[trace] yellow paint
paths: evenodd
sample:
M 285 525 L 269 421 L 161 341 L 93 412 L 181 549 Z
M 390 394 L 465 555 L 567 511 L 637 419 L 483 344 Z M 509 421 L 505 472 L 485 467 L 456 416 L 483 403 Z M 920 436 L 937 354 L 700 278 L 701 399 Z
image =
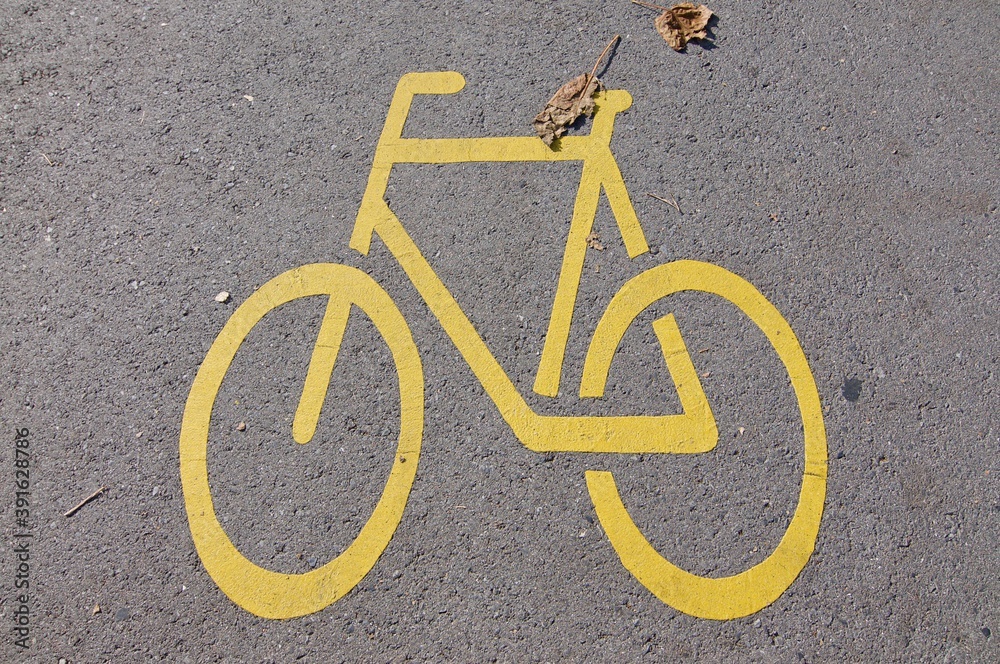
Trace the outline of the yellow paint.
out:
M 416 473 L 423 428 L 423 375 L 420 359 L 407 324 L 389 295 L 367 275 L 346 265 L 312 264 L 293 269 L 266 283 L 235 311 L 213 344 L 197 374 L 186 405 L 180 436 L 180 470 L 190 528 L 201 560 L 219 587 L 237 604 L 256 615 L 269 618 L 292 618 L 321 610 L 347 593 L 370 571 L 398 527 Z M 329 296 L 330 300 L 323 326 L 339 327 L 336 317 L 353 304 L 367 314 L 390 348 L 398 372 L 401 403 L 401 427 L 394 461 L 383 494 L 359 535 L 341 554 L 318 569 L 302 574 L 285 574 L 266 570 L 252 563 L 235 548 L 216 517 L 210 489 L 206 457 L 211 413 L 224 377 L 240 345 L 263 316 L 290 300 L 317 295 Z M 333 360 L 322 346 L 323 359 L 312 361 L 310 369 L 330 375 Z M 326 390 L 326 385 L 307 379 L 304 391 Z M 303 394 L 300 410 L 315 402 L 315 395 Z
M 826 439 L 818 393 L 805 356 L 791 328 L 774 306 L 748 282 L 720 267 L 696 261 L 678 261 L 653 268 L 633 278 L 616 294 L 599 326 L 590 350 L 606 338 L 617 345 L 628 322 L 614 318 L 616 310 L 642 310 L 657 299 L 682 291 L 699 291 L 719 296 L 734 304 L 762 330 L 784 364 L 797 399 L 804 430 L 805 469 L 798 504 L 788 529 L 776 549 L 761 563 L 738 575 L 722 578 L 700 577 L 678 568 L 657 553 L 635 525 L 623 504 L 611 472 L 588 471 L 586 479 L 600 521 L 624 565 L 639 581 L 664 602 L 685 613 L 699 617 L 722 620 L 745 616 L 760 610 L 774 601 L 792 584 L 812 554 L 823 510 L 827 469 Z M 668 345 L 657 327 L 666 355 Z M 684 385 L 677 380 L 683 398 Z
M 258 615 L 276 618 L 298 616 L 322 609 L 352 589 L 374 565 L 398 526 L 415 474 L 423 420 L 423 379 L 419 356 L 405 321 L 388 295 L 368 275 L 346 266 L 319 264 L 290 270 L 260 288 L 235 312 L 211 348 L 195 380 L 184 414 L 181 437 L 181 469 L 187 510 L 196 547 L 211 576 L 234 602 Z M 293 299 L 320 294 L 330 296 L 292 426 L 293 439 L 304 444 L 313 438 L 350 313 L 355 306 L 368 314 L 390 347 L 399 372 L 402 423 L 396 459 L 379 503 L 359 536 L 342 554 L 319 569 L 300 575 L 278 574 L 255 566 L 235 549 L 215 517 L 207 475 L 207 439 L 212 406 L 233 356 L 254 325 L 269 311 Z M 518 438 L 527 447 L 536 452 L 701 453 L 713 449 L 719 440 L 715 420 L 673 314 L 652 323 L 683 410 L 678 414 L 653 416 L 541 416 L 531 409 L 384 199 L 391 170 L 396 163 L 423 163 L 580 161 L 583 169 L 534 390 L 541 395 L 556 396 L 590 234 L 602 189 L 607 197 L 629 255 L 633 258 L 649 250 L 610 147 L 615 115 L 631 106 L 631 95 L 619 89 L 599 93 L 590 136 L 564 136 L 551 149 L 535 137 L 415 139 L 401 137 L 414 94 L 455 94 L 465 85 L 461 74 L 445 72 L 408 74 L 401 78 L 390 106 L 349 246 L 367 256 L 373 235 L 377 234 L 408 276 Z M 822 510 L 825 489 L 826 449 L 818 397 L 809 367 L 791 329 L 774 307 L 745 280 L 710 264 L 682 260 L 648 270 L 629 281 L 612 299 L 596 330 L 586 355 L 580 397 L 602 397 L 613 357 L 626 330 L 652 302 L 682 290 L 704 291 L 728 299 L 762 328 L 790 373 L 805 427 L 806 473 L 796 514 L 778 549 L 764 563 L 727 580 L 698 577 L 676 568 L 655 552 L 629 518 L 610 473 L 587 471 L 588 486 L 600 520 L 627 569 L 659 598 L 683 612 L 710 618 L 732 618 L 756 611 L 777 598 L 794 580 L 811 554 Z
M 331 297 L 318 336 L 307 372 L 305 383 L 293 423 L 293 439 L 302 444 L 309 442 L 314 435 L 333 369 L 346 328 L 352 304 L 344 298 L 335 298 Z
M 373 233 L 393 234 L 400 223 L 383 199 L 392 167 L 396 163 L 442 164 L 472 162 L 543 162 L 574 161 L 583 162 L 583 172 L 575 203 L 572 221 L 539 370 L 534 389 L 538 394 L 556 396 L 587 246 L 586 238 L 591 232 L 602 188 L 605 192 L 620 229 L 629 256 L 633 258 L 648 251 L 648 245 L 632 205 L 619 169 L 609 147 L 616 114 L 631 107 L 632 97 L 625 90 L 610 90 L 598 94 L 590 136 L 562 136 L 551 149 L 536 137 L 512 137 L 425 139 L 400 138 L 414 94 L 448 94 L 461 91 L 465 80 L 456 72 L 408 73 L 398 83 L 376 151 L 372 169 L 351 240 L 351 247 L 367 256 Z M 399 251 L 419 252 L 410 240 L 408 245 L 399 247 Z M 419 289 L 422 283 L 413 279 Z

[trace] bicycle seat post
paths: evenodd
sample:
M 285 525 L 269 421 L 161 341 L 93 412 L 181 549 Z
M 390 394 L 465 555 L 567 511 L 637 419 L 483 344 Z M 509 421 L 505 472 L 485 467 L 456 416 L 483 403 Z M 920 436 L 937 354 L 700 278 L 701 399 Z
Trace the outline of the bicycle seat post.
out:
M 630 107 L 632 103 L 632 96 L 624 90 L 605 90 L 597 98 L 597 110 L 592 119 L 592 124 L 589 138 L 596 144 L 605 147 L 610 145 L 616 116 Z

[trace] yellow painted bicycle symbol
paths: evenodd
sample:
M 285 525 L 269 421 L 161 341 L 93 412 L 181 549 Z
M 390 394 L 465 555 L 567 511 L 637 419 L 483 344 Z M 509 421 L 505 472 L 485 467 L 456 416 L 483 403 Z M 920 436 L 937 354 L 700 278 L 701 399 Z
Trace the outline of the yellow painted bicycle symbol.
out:
M 424 378 L 420 357 L 406 321 L 386 291 L 363 271 L 340 264 L 309 264 L 287 271 L 260 287 L 232 315 L 212 345 L 194 380 L 184 413 L 180 438 L 180 470 L 190 528 L 200 558 L 216 583 L 235 603 L 258 616 L 287 619 L 324 609 L 354 588 L 371 570 L 399 525 L 417 471 L 424 417 Z M 360 534 L 341 554 L 323 566 L 303 574 L 278 573 L 256 566 L 235 548 L 215 515 L 207 469 L 209 423 L 219 388 L 240 345 L 263 316 L 292 300 L 320 295 L 329 297 L 292 426 L 294 440 L 306 444 L 314 434 L 350 313 L 356 307 L 370 318 L 392 352 L 399 381 L 401 426 L 395 458 L 384 491 Z M 384 242 L 498 408 L 518 440 L 534 452 L 670 453 L 689 454 L 711 451 L 719 441 L 715 419 L 672 313 L 652 323 L 682 406 L 682 414 L 649 416 L 542 416 L 531 409 L 384 199 L 392 167 L 400 163 L 525 162 L 582 161 L 582 174 L 534 390 L 545 397 L 557 394 L 586 251 L 602 188 L 606 195 L 631 258 L 649 250 L 610 146 L 616 114 L 631 106 L 631 96 L 621 89 L 599 93 L 590 136 L 564 136 L 554 151 L 536 137 L 418 139 L 401 136 L 415 94 L 453 94 L 464 88 L 464 77 L 454 72 L 404 74 L 393 96 L 349 246 L 366 256 L 374 233 Z M 629 280 L 613 297 L 595 331 L 586 355 L 579 394 L 583 398 L 601 398 L 618 343 L 638 315 L 656 301 L 683 290 L 717 295 L 735 305 L 762 330 L 787 370 L 803 424 L 804 474 L 796 510 L 777 548 L 764 561 L 737 575 L 721 578 L 701 577 L 682 570 L 658 554 L 628 515 L 611 472 L 587 471 L 586 480 L 599 520 L 624 566 L 659 599 L 684 613 L 709 619 L 730 619 L 755 613 L 778 598 L 796 578 L 813 552 L 824 504 L 827 469 L 826 439 L 818 391 L 804 353 L 790 326 L 774 306 L 748 282 L 725 269 L 703 262 L 683 260 L 653 267 Z

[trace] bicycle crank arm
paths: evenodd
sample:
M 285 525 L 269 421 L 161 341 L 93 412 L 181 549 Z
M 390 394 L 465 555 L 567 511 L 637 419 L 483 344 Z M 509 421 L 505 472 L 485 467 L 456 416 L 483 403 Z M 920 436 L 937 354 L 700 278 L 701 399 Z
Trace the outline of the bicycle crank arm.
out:
M 715 419 L 672 313 L 653 322 L 653 326 L 660 343 L 666 364 L 677 390 L 683 410 L 683 414 L 654 416 L 605 416 L 559 417 L 539 416 L 532 412 L 524 419 L 513 416 L 508 421 L 521 441 L 531 450 L 541 452 L 595 452 L 635 454 L 654 453 L 688 454 L 708 452 L 718 444 L 718 432 Z M 585 365 L 581 397 L 599 397 L 603 395 L 612 357 L 620 340 L 600 339 L 596 336 Z
M 577 452 L 633 454 L 689 454 L 709 452 L 718 443 L 718 433 L 710 413 L 709 419 L 686 413 L 679 415 L 647 416 L 533 416 L 521 426 L 512 426 L 522 443 L 531 450 L 537 452 Z

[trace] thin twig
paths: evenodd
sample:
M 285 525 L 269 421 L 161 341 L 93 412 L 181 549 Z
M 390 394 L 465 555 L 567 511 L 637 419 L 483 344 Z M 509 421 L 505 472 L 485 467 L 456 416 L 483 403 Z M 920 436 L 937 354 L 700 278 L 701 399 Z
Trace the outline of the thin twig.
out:
M 107 486 L 103 486 L 84 499 L 78 504 L 64 514 L 65 517 L 70 517 L 85 505 L 96 498 L 101 494 L 107 490 Z
M 610 49 L 614 46 L 617 41 L 620 40 L 620 35 L 616 34 L 609 42 L 598 58 L 594 65 L 590 74 L 592 79 L 596 74 L 596 72 L 601 62 Z
M 53 163 L 44 152 L 39 152 L 47 162 L 49 166 L 53 166 L 54 164 Z
M 665 7 L 645 2 L 638 0 L 631 0 L 632 3 L 648 8 L 653 9 L 664 11 L 669 11 L 670 8 Z
M 586 80 L 583 89 L 583 95 L 589 89 L 591 82 L 595 79 L 598 68 L 601 62 L 609 51 L 620 38 L 620 35 L 616 34 L 607 45 L 598 58 Z
M 677 210 L 679 214 L 683 214 L 677 202 L 672 196 L 670 200 L 657 195 L 647 191 L 647 195 L 651 197 L 661 201 L 673 207 Z

